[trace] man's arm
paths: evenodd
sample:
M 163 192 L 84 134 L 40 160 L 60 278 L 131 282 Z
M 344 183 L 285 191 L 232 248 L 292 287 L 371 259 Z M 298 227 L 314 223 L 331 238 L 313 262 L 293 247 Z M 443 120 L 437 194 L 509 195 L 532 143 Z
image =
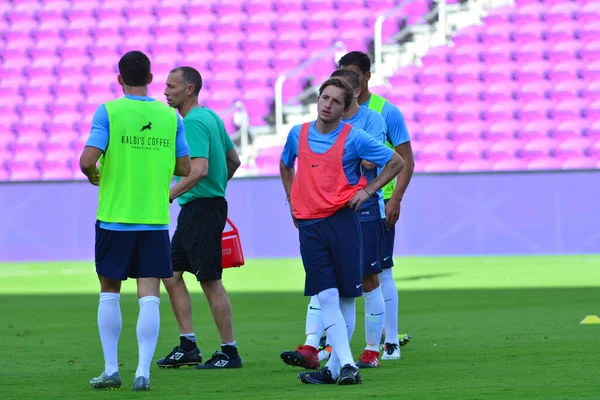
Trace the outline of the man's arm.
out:
M 80 168 L 82 172 L 86 175 L 89 181 L 92 185 L 99 186 L 99 174 L 97 168 L 97 163 L 99 159 L 103 154 L 103 150 L 95 147 L 89 146 L 85 146 L 84 150 L 80 158 Z
M 360 158 L 368 160 L 382 169 L 378 176 L 362 190 L 359 190 L 349 202 L 349 206 L 354 210 L 358 210 L 362 203 L 374 194 L 397 175 L 403 168 L 404 162 L 399 155 L 382 143 L 369 136 L 365 131 L 358 129 L 353 129 L 351 133 L 352 135 L 352 142 L 355 147 L 357 153 Z
M 295 177 L 295 162 L 298 150 L 298 143 L 300 130 L 299 126 L 294 126 L 290 131 L 283 149 L 280 164 L 280 174 L 283 186 L 285 191 L 287 202 L 289 205 L 290 211 L 294 225 L 298 228 L 297 223 L 293 214 L 293 209 L 291 199 L 291 195 L 293 184 Z
M 186 176 L 182 177 L 170 190 L 170 201 L 171 201 L 186 193 L 195 187 L 208 173 L 208 158 L 193 158 L 191 161 L 190 173 Z M 188 160 L 189 156 L 187 156 Z
M 395 147 L 396 153 L 400 155 L 405 161 L 405 165 L 404 167 L 398 176 L 394 192 L 385 207 L 387 229 L 391 229 L 394 224 L 398 221 L 400 213 L 401 202 L 412 177 L 414 170 L 414 157 L 410 140 Z
M 410 139 L 404 118 L 400 110 L 395 106 L 390 103 L 386 103 L 386 118 L 388 129 L 388 140 L 394 145 L 396 153 L 400 155 L 405 161 L 405 167 L 398 176 L 394 192 L 386 205 L 385 209 L 387 228 L 391 229 L 398 220 L 400 214 L 401 202 L 412 177 L 414 169 L 414 157 L 411 144 Z
M 99 186 L 99 174 L 97 168 L 97 163 L 102 155 L 106 151 L 109 144 L 110 128 L 108 113 L 104 103 L 97 108 L 93 117 L 91 131 L 82 155 L 80 157 L 80 169 L 86 176 L 91 184 Z
M 290 168 L 286 167 L 282 159 L 280 162 L 280 174 L 286 195 L 287 202 L 289 205 L 290 211 L 295 227 L 298 228 L 298 226 L 293 213 L 293 209 L 291 199 L 291 194 L 293 183 L 295 176 L 295 169 L 293 166 Z
M 226 152 L 226 160 L 228 175 L 228 180 L 231 180 L 238 168 L 240 167 L 241 163 L 239 156 L 235 148 L 232 148 Z
M 180 116 L 177 115 L 176 150 L 175 148 L 176 156 L 176 162 L 174 170 L 174 176 L 182 176 L 186 177 L 190 175 L 192 168 L 191 159 L 189 155 L 190 153 L 189 147 L 185 135 L 185 129 L 183 121 Z
M 359 190 L 349 202 L 350 207 L 354 210 L 357 211 L 363 203 L 375 193 L 397 176 L 404 167 L 404 162 L 401 156 L 396 153 L 393 153 L 390 159 L 376 178 L 362 190 Z
M 371 195 L 379 190 L 393 179 L 403 170 L 404 166 L 404 161 L 400 155 L 396 153 L 394 153 L 388 162 L 384 167 L 378 176 L 369 184 L 365 188 L 370 195 Z
M 186 193 L 196 186 L 208 173 L 209 168 L 208 164 L 209 160 L 208 156 L 210 148 L 210 132 L 208 126 L 201 121 L 195 119 L 178 122 L 177 146 L 178 156 L 185 151 L 181 138 L 186 138 L 185 145 L 187 149 L 189 164 L 189 169 L 187 174 L 182 174 L 183 176 L 170 190 L 170 200 L 171 202 L 180 196 Z
M 293 183 L 295 176 L 295 167 L 287 168 L 283 161 L 280 161 L 280 172 L 281 180 L 289 203 L 290 199 Z
M 176 176 L 187 177 L 191 174 L 193 166 L 192 161 L 188 155 L 181 157 L 177 157 L 173 175 L 174 174 Z

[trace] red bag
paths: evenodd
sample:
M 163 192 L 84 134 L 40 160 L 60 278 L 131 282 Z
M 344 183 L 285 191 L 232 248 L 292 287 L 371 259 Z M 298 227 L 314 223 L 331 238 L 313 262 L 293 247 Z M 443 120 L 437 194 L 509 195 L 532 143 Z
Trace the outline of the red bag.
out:
M 241 266 L 244 265 L 244 258 L 240 239 L 238 230 L 229 218 L 227 218 L 227 224 L 231 226 L 231 231 L 224 231 L 222 237 L 222 269 Z

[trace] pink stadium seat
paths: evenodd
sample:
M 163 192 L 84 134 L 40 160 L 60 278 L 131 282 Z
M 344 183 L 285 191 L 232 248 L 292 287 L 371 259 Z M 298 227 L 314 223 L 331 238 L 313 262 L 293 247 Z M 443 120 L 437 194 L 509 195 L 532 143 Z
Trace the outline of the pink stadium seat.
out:
M 518 157 L 527 161 L 546 157 L 550 157 L 552 153 L 555 149 L 558 143 L 554 140 L 549 138 L 544 138 L 542 139 L 536 139 L 529 142 L 524 145 L 522 149 L 518 153 Z
M 30 31 L 16 30 L 9 31 L 5 31 L 1 36 L 4 41 L 4 49 L 25 48 L 33 46 L 35 43 L 34 37 L 31 35 Z
M 41 174 L 39 170 L 36 166 L 34 162 L 28 161 L 7 161 L 5 165 L 8 172 L 10 182 L 11 181 L 27 181 L 38 180 L 41 178 Z
M 568 159 L 562 162 L 561 167 L 564 169 L 572 170 L 573 169 L 579 170 L 594 169 L 598 169 L 600 166 L 600 159 L 596 159 L 587 157 L 578 157 L 574 158 Z
M 253 15 L 264 12 L 272 12 L 273 10 L 272 5 L 270 1 L 256 0 L 245 0 L 242 5 L 243 10 L 250 15 Z
M 586 151 L 590 148 L 593 143 L 593 139 L 582 137 L 565 140 L 558 144 L 556 148 L 553 153 L 554 157 L 564 160 L 571 158 L 582 157 L 586 154 Z
M 560 123 L 554 127 L 551 131 L 551 136 L 558 140 L 570 139 L 585 135 L 586 130 L 590 127 L 590 122 L 585 119 L 582 118 L 578 119 L 570 119 L 566 121 Z
M 524 147 L 524 143 L 522 141 L 515 139 L 507 139 L 491 143 L 489 148 L 483 152 L 483 156 L 487 159 L 491 161 L 496 162 L 508 159 L 512 159 L 516 157 L 519 151 Z
M 46 180 L 67 180 L 73 178 L 73 171 L 65 162 L 57 160 L 47 160 L 39 162 L 39 168 L 41 171 L 41 179 Z
M 534 139 L 545 138 L 549 136 L 552 129 L 555 125 L 551 120 L 543 119 L 535 119 L 523 124 L 521 129 L 519 129 L 517 137 L 524 140 L 529 140 Z M 531 107 L 536 107 L 535 105 Z
M 272 103 L 274 81 L 279 73 L 295 68 L 312 53 L 331 45 L 334 39 L 343 40 L 350 49 L 368 49 L 376 15 L 399 4 L 394 0 L 284 0 L 261 2 L 257 0 L 189 1 L 181 3 L 157 0 L 104 0 L 52 1 L 22 0 L 0 3 L 0 60 L 0 127 L 18 123 L 18 144 L 28 140 L 42 144 L 48 163 L 53 158 L 69 158 L 71 153 L 60 155 L 64 140 L 70 151 L 80 150 L 88 136 L 91 119 L 99 103 L 122 93 L 115 81 L 116 65 L 122 52 L 135 48 L 147 51 L 152 60 L 155 81 L 150 90 L 161 98 L 162 84 L 171 67 L 184 63 L 200 69 L 206 82 L 200 99 L 222 111 L 230 106 L 233 98 L 241 98 L 250 112 L 251 124 L 262 125 Z M 600 71 L 599 10 L 597 1 L 521 0 L 516 7 L 493 8 L 481 24 L 461 29 L 453 38 L 454 46 L 441 46 L 430 50 L 422 59 L 423 67 L 404 67 L 388 80 L 389 87 L 377 89 L 403 110 L 420 158 L 419 171 L 463 171 L 528 169 L 524 160 L 515 159 L 516 151 L 533 151 L 531 140 L 544 139 L 558 144 L 554 153 L 542 152 L 540 167 L 594 166 L 593 147 L 571 149 L 575 139 L 599 140 L 600 126 L 594 126 L 600 115 Z M 0 180 L 39 175 L 43 179 L 84 179 L 73 165 L 14 165 L 0 172 Z M 310 67 L 303 75 L 289 79 L 284 88 L 285 100 L 294 102 L 308 77 L 318 84 L 335 68 L 334 60 L 326 60 Z M 405 8 L 405 15 L 390 19 L 384 26 L 384 40 L 397 31 L 400 23 L 417 21 L 428 11 L 426 2 L 416 2 Z M 12 143 L 16 135 L 11 131 L 0 142 Z M 272 161 L 267 156 L 263 170 L 270 170 Z M 37 132 L 30 127 L 37 123 Z
M 562 168 L 562 164 L 560 160 L 550 157 L 545 157 L 543 158 L 539 158 L 531 161 L 527 163 L 527 170 L 557 170 Z

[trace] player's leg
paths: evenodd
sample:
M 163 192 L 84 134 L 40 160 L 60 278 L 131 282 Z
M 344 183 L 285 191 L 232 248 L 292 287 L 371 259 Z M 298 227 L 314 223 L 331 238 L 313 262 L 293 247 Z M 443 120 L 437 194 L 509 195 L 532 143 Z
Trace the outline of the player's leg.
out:
M 355 364 L 350 348 L 350 343 L 356 323 L 355 298 L 362 295 L 363 288 L 362 284 L 363 276 L 362 264 L 364 247 L 361 226 L 357 214 L 344 207 L 329 220 L 334 239 L 330 244 L 334 260 L 334 266 L 339 293 L 338 305 L 346 329 L 342 330 L 343 334 L 336 338 L 337 332 L 327 328 L 327 335 L 332 347 L 332 356 L 327 363 L 332 371 L 337 368 L 341 368 L 338 384 L 342 385 L 357 384 L 362 383 L 362 379 Z M 325 318 L 326 310 L 323 306 L 324 326 L 329 326 Z M 342 348 L 336 349 L 341 344 Z M 319 297 L 322 306 L 321 298 Z
M 381 248 L 383 240 L 383 234 L 384 224 L 382 219 L 370 221 L 366 221 L 361 223 L 363 238 L 363 295 L 365 303 L 365 326 L 366 346 L 357 364 L 360 368 L 374 368 L 379 366 L 379 342 L 381 337 L 384 324 L 385 305 L 379 281 L 379 274 L 381 271 Z
M 98 326 L 105 363 L 104 370 L 101 375 L 90 381 L 91 386 L 97 389 L 119 389 L 122 384 L 118 366 L 118 343 L 122 327 L 122 319 L 120 305 L 120 293 L 121 281 L 127 279 L 128 269 L 132 256 L 135 243 L 135 235 L 131 232 L 113 231 L 102 229 L 97 221 L 96 226 L 95 259 L 96 269 L 100 282 L 100 295 L 97 318 Z
M 307 310 L 305 331 L 306 339 L 304 345 L 300 345 L 294 350 L 283 351 L 280 356 L 284 363 L 289 365 L 302 367 L 308 369 L 316 369 L 320 366 L 318 353 L 319 345 L 323 331 L 323 323 L 321 313 L 321 308 L 316 295 L 311 297 Z
M 393 277 L 393 272 L 392 268 L 394 264 L 393 258 L 395 235 L 395 224 L 391 230 L 384 230 L 384 239 L 382 251 L 382 271 L 380 274 L 380 282 L 385 304 L 385 312 L 384 333 L 382 336 L 382 348 L 383 354 L 381 360 L 401 359 L 400 346 L 407 344 L 411 338 L 409 333 L 398 334 L 398 292 L 396 283 Z
M 187 271 L 191 272 L 188 256 L 183 245 L 182 239 L 189 231 L 188 225 L 191 223 L 185 219 L 188 211 L 185 206 L 181 211 L 178 220 L 178 226 L 171 241 L 171 260 L 173 268 L 173 277 L 162 280 L 169 296 L 171 306 L 179 327 L 180 335 L 180 342 L 178 346 L 174 346 L 172 351 L 163 358 L 156 361 L 157 365 L 162 368 L 177 368 L 181 366 L 194 366 L 202 362 L 202 355 L 197 346 L 196 339 L 193 328 L 191 299 L 184 280 L 183 279 L 183 272 Z
M 232 318 L 232 307 L 226 290 L 222 282 L 222 233 L 226 225 L 227 211 L 227 204 L 224 198 L 213 198 L 209 199 L 198 199 L 189 206 L 194 207 L 191 212 L 196 226 L 195 235 L 188 238 L 184 243 L 185 248 L 190 256 L 190 265 L 196 276 L 208 301 L 216 325 L 219 331 L 221 342 L 221 351 L 216 351 L 211 358 L 204 363 L 196 366 L 197 369 L 211 369 L 238 368 L 242 367 L 242 360 L 238 352 L 237 343 L 235 339 Z
M 146 231 L 138 232 L 134 260 L 129 276 L 137 279 L 139 312 L 136 330 L 138 342 L 138 351 L 139 358 L 134 380 L 134 391 L 145 391 L 150 390 L 150 368 L 156 348 L 160 326 L 160 278 L 171 278 L 173 274 L 171 262 L 169 234 L 168 230 L 158 230 L 156 231 Z
M 337 280 L 332 253 L 330 247 L 332 231 L 328 221 L 331 217 L 307 226 L 299 226 L 300 251 L 306 275 L 304 296 L 317 296 L 321 311 L 324 326 L 328 327 L 330 337 L 336 333 L 334 340 L 338 340 L 338 336 L 342 338 L 338 348 L 342 349 L 346 346 L 341 342 L 348 340 L 344 320 L 339 305 L 339 293 L 337 287 Z M 327 365 L 315 372 L 306 372 L 297 374 L 302 383 L 312 384 L 335 384 L 339 375 L 339 367 L 332 370 Z M 346 345 L 348 354 L 350 345 Z M 333 354 L 331 358 L 338 357 Z M 314 360 L 318 364 L 318 360 Z

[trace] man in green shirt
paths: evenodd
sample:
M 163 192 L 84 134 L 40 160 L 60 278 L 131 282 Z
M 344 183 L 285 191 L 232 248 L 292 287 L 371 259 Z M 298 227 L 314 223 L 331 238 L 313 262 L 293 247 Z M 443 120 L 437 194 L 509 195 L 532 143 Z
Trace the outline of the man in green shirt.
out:
M 180 331 L 180 345 L 175 347 L 166 357 L 156 362 L 161 367 L 169 368 L 195 364 L 197 369 L 238 368 L 242 366 L 233 332 L 232 309 L 227 293 L 222 284 L 222 233 L 225 227 L 228 209 L 225 199 L 227 184 L 240 165 L 239 157 L 220 117 L 210 109 L 199 106 L 198 96 L 202 86 L 201 74 L 192 67 L 178 67 L 171 71 L 166 83 L 165 95 L 169 106 L 177 109 L 182 116 L 192 161 L 192 171 L 188 177 L 178 179 L 170 192 L 170 201 L 177 200 L 181 208 L 171 246 L 171 256 L 174 274 L 172 278 L 163 279 Z M 213 316 L 221 337 L 221 351 L 215 352 L 211 358 L 203 364 L 201 353 L 197 346 L 192 323 L 191 298 L 181 274 L 186 271 L 193 273 L 199 282 L 210 305 Z

